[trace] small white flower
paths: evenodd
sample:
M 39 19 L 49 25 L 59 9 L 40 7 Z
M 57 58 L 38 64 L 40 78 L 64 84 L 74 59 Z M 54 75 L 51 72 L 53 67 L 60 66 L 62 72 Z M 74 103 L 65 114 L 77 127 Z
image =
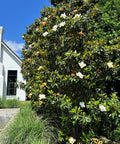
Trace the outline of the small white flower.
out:
M 47 17 L 45 17 L 44 19 L 46 22 L 47 18 Z
M 24 35 L 22 35 L 22 38 L 24 38 Z
M 86 65 L 83 61 L 79 63 L 79 66 L 82 68 L 84 68 Z
M 48 35 L 48 32 L 47 31 L 43 33 L 43 35 L 44 37 Z
M 36 31 L 39 31 L 39 28 L 36 28 Z
M 74 144 L 76 140 L 77 139 L 75 139 L 72 137 L 71 137 L 67 140 L 69 140 L 70 144 Z
M 45 94 L 40 94 L 39 97 L 40 101 L 42 99 L 44 99 L 46 98 Z
M 30 47 L 28 48 L 32 48 L 33 47 L 35 43 L 34 42 L 28 46 Z
M 75 17 L 74 15 L 73 19 L 77 19 L 77 18 L 81 17 L 81 14 L 75 14 Z
M 32 46 L 32 44 L 30 44 L 29 47 L 30 49 Z
M 81 72 L 76 73 L 77 76 L 82 79 L 84 76 Z
M 106 107 L 102 105 L 99 105 L 99 108 L 101 112 L 105 112 L 106 111 Z
M 77 54 L 77 51 L 75 49 L 74 53 Z
M 38 70 L 40 71 L 44 68 L 42 66 L 39 66 Z
M 120 117 L 120 114 L 117 116 Z
M 107 64 L 109 68 L 113 68 L 113 62 L 108 62 Z
M 66 14 L 64 13 L 63 15 L 62 13 L 60 17 L 65 19 L 66 18 Z
M 52 29 L 54 31 L 56 31 L 58 26 L 56 25 L 54 25 Z
M 84 102 L 80 102 L 79 105 L 82 107 L 80 108 L 85 108 L 85 103 Z
M 59 25 L 59 27 L 61 27 L 65 26 L 66 23 L 65 22 L 61 22 Z

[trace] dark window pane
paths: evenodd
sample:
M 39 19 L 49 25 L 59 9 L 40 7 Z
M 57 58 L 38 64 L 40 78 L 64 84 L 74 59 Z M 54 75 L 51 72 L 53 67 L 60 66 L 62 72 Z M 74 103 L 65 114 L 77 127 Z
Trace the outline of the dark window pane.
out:
M 7 95 L 16 95 L 16 89 L 15 85 L 17 81 L 17 71 L 9 70 L 8 73 L 8 77 L 7 90 Z

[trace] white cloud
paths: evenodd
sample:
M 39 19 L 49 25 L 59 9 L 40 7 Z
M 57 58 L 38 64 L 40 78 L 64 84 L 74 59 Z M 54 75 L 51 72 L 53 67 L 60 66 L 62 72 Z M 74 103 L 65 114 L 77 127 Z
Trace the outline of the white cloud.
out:
M 21 59 L 21 52 L 24 45 L 24 43 L 16 43 L 15 41 L 5 40 L 3 41 L 17 54 Z

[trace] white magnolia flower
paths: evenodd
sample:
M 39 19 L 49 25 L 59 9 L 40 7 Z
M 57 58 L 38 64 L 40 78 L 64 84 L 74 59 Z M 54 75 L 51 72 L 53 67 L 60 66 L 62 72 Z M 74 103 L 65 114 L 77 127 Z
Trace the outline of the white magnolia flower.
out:
M 46 22 L 47 18 L 47 17 L 45 17 L 44 19 Z
M 113 62 L 108 62 L 107 64 L 109 68 L 113 68 Z
M 75 17 L 74 15 L 73 19 L 77 19 L 77 18 L 81 17 L 81 14 L 75 14 Z
M 48 35 L 48 32 L 47 31 L 43 33 L 43 35 L 44 37 Z
M 46 98 L 45 94 L 40 94 L 39 97 L 40 101 L 42 99 L 44 99 Z
M 99 105 L 99 108 L 101 112 L 105 112 L 106 111 L 106 107 L 102 105 Z
M 80 102 L 79 105 L 82 107 L 80 108 L 85 108 L 85 103 L 84 102 Z
M 39 66 L 38 70 L 40 71 L 44 68 L 42 66 Z
M 32 44 L 31 45 L 30 43 L 29 48 L 32 48 Z
M 54 31 L 56 31 L 58 26 L 56 25 L 54 25 L 52 29 Z
M 77 51 L 75 49 L 74 53 L 77 54 Z
M 85 76 L 80 72 L 76 73 L 76 74 L 79 78 L 83 78 Z
M 34 41 L 33 43 L 29 45 L 29 48 L 31 48 L 35 45 Z
M 65 19 L 66 18 L 66 14 L 64 13 L 63 15 L 62 13 L 60 17 Z
M 61 22 L 59 25 L 59 27 L 61 27 L 65 26 L 66 23 L 65 22 Z
M 77 139 L 75 139 L 72 137 L 71 137 L 67 140 L 69 140 L 70 144 L 74 144 L 76 140 Z
M 36 28 L 36 31 L 39 31 L 39 28 Z
M 79 63 L 79 66 L 82 68 L 84 68 L 86 65 L 83 61 Z

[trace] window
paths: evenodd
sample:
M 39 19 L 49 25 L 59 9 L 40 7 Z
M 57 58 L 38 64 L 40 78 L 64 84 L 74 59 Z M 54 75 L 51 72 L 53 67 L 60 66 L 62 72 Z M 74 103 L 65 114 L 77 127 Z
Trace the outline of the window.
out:
M 15 85 L 17 81 L 17 71 L 15 70 L 8 70 L 8 76 L 7 89 L 7 95 L 16 95 L 16 89 Z

